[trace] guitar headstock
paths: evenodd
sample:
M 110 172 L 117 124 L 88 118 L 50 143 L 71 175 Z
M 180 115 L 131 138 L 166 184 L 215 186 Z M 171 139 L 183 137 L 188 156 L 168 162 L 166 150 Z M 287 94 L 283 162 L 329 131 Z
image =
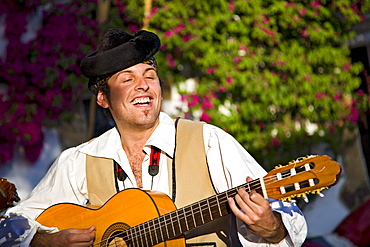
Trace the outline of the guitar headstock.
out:
M 266 189 L 267 197 L 282 200 L 290 201 L 294 197 L 301 197 L 305 198 L 307 193 L 314 193 L 318 194 L 323 190 L 328 188 L 336 183 L 341 170 L 340 165 L 329 157 L 324 155 L 325 156 L 310 156 L 293 161 L 284 166 L 280 165 L 271 171 L 263 178 Z

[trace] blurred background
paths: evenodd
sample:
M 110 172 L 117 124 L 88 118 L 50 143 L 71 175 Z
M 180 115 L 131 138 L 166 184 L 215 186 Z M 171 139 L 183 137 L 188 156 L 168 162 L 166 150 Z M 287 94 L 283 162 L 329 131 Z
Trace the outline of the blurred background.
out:
M 356 214 L 366 213 L 369 218 L 368 201 L 370 196 L 369 175 L 370 160 L 369 105 L 370 75 L 370 0 L 339 0 L 335 1 L 317 0 L 186 0 L 133 0 L 1 0 L 0 7 L 0 175 L 16 185 L 20 197 L 24 200 L 62 150 L 82 143 L 113 127 L 114 123 L 108 121 L 87 88 L 87 79 L 80 74 L 79 63 L 83 57 L 94 51 L 101 35 L 111 28 L 122 28 L 131 33 L 144 29 L 157 33 L 161 39 L 161 50 L 156 56 L 164 94 L 163 110 L 172 116 L 180 116 L 208 122 L 222 128 L 234 136 L 256 159 L 267 170 L 306 155 L 327 155 L 342 165 L 343 170 L 337 185 L 323 192 L 325 198 L 309 195 L 310 204 L 296 199 L 307 219 L 309 231 L 307 246 L 367 246 L 364 239 L 370 227 L 368 223 L 354 221 L 350 230 L 337 230 Z

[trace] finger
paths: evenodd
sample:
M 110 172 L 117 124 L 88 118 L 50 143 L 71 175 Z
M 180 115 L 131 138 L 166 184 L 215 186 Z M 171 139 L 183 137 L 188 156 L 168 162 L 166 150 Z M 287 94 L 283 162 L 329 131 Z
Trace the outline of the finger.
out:
M 91 227 L 84 229 L 71 229 L 71 233 L 73 234 L 71 237 L 71 241 L 77 243 L 86 243 L 93 242 L 95 238 L 95 226 L 91 226 Z
M 95 226 L 91 226 L 91 227 L 87 229 L 87 231 L 92 232 L 93 232 L 97 229 L 96 228 Z
M 253 181 L 253 179 L 251 177 L 247 176 L 246 181 L 249 182 Z
M 271 210 L 271 207 L 269 203 L 262 195 L 255 191 L 252 191 L 249 195 L 250 201 L 259 208 L 261 208 L 263 210 Z
M 240 209 L 239 211 L 245 215 L 247 215 L 249 219 L 254 221 L 257 220 L 256 217 L 256 212 L 259 212 L 259 208 L 250 200 L 249 195 L 248 193 L 242 190 L 235 196 L 235 201 L 237 205 L 238 205 Z M 249 221 L 245 223 L 252 223 Z
M 230 208 L 236 217 L 238 218 L 247 224 L 252 221 L 250 219 L 250 218 L 239 209 L 236 204 L 234 198 L 228 198 L 228 201 Z

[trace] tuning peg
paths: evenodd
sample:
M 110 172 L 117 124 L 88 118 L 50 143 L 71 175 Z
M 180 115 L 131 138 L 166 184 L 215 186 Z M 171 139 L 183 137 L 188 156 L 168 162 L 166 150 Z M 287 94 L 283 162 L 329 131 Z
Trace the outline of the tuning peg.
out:
M 320 191 L 318 194 L 318 195 L 323 198 L 324 197 L 324 193 L 323 195 Z
M 308 196 L 307 198 L 306 194 L 302 194 L 301 196 L 304 200 L 307 204 L 309 201 Z

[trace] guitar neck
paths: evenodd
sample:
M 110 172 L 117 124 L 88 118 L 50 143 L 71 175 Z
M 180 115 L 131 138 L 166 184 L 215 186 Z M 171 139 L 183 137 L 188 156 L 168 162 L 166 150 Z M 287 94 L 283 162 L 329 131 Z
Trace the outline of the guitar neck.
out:
M 238 188 L 244 187 L 248 192 L 255 190 L 260 193 L 261 193 L 259 180 L 255 180 L 251 182 L 210 197 L 177 210 L 134 227 L 130 228 L 124 232 L 122 237 L 128 244 L 136 241 L 139 243 L 149 243 L 146 245 L 151 246 L 175 238 L 185 233 L 205 224 L 229 214 L 230 212 L 227 201 L 228 198 L 233 197 L 237 194 Z

